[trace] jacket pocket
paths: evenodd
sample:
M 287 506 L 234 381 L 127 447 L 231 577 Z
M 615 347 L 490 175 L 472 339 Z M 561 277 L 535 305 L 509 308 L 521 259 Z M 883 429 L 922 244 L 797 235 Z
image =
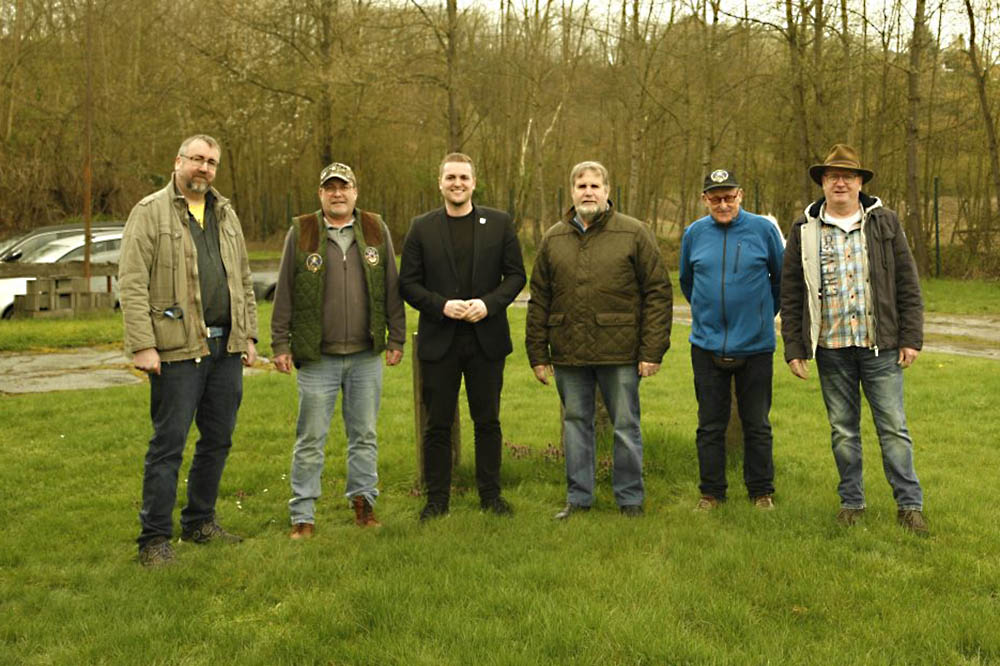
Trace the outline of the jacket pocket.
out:
M 548 316 L 546 326 L 550 327 L 554 327 L 562 325 L 565 319 L 565 313 L 556 313 Z
M 165 308 L 151 306 L 151 318 L 157 351 L 169 351 L 179 349 L 186 345 L 186 326 L 183 318 L 178 319 L 166 316 L 164 312 Z
M 635 324 L 635 314 L 630 312 L 623 312 L 619 313 L 597 313 L 595 316 L 596 323 L 601 326 L 622 326 Z

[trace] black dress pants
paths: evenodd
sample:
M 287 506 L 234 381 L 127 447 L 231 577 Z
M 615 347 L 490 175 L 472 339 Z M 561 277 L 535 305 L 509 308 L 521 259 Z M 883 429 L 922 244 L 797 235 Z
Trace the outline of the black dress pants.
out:
M 505 359 L 494 360 L 486 357 L 473 330 L 457 333 L 447 354 L 438 361 L 420 361 L 423 381 L 422 397 L 427 409 L 427 418 L 423 439 L 424 461 L 424 473 L 428 502 L 447 507 L 450 495 L 452 458 L 451 445 L 451 430 L 457 404 L 459 387 L 464 376 L 470 415 L 474 425 L 476 480 L 481 502 L 488 502 L 499 496 L 502 435 L 499 419 L 499 409 Z

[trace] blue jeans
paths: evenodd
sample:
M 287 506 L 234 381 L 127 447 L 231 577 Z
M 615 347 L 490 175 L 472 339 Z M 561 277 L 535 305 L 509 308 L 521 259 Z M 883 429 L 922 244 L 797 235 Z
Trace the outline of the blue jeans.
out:
M 346 497 L 362 496 L 373 506 L 378 493 L 376 423 L 381 392 L 382 366 L 380 355 L 367 350 L 353 354 L 339 355 L 323 354 L 319 360 L 302 364 L 297 371 L 299 406 L 296 434 L 291 466 L 291 482 L 292 498 L 289 502 L 291 523 L 315 523 L 315 502 L 321 495 L 321 478 L 325 457 L 324 448 L 339 392 L 343 392 L 342 411 L 347 438 L 347 476 Z
M 749 496 L 753 498 L 774 493 L 773 439 L 769 416 L 772 393 L 773 353 L 767 352 L 746 357 L 739 368 L 720 368 L 715 364 L 712 352 L 691 345 L 691 355 L 696 396 L 698 403 L 698 424 L 696 438 L 700 475 L 700 492 L 724 501 L 727 489 L 725 437 L 730 418 L 731 406 L 730 387 L 734 381 L 744 445 L 743 477 Z
M 141 549 L 153 537 L 172 537 L 172 513 L 176 500 L 178 475 L 187 438 L 192 422 L 196 423 L 200 434 L 187 478 L 187 503 L 181 512 L 181 530 L 190 530 L 214 519 L 219 485 L 231 444 L 242 393 L 242 365 L 240 355 L 226 352 L 227 336 L 207 340 L 210 354 L 202 359 L 162 363 L 160 375 L 149 375 L 151 391 L 150 410 L 154 432 L 145 459 L 140 517 L 141 533 L 137 541 Z
M 900 509 L 922 509 L 922 490 L 914 469 L 912 440 L 907 428 L 903 402 L 903 371 L 897 363 L 898 350 L 881 350 L 878 355 L 866 348 L 850 347 L 841 349 L 816 348 L 816 359 L 822 391 L 831 426 L 832 448 L 840 476 L 838 490 L 843 508 L 865 508 L 862 468 L 862 446 L 860 430 L 861 407 L 859 385 L 863 390 L 871 409 L 881 448 L 884 473 L 893 490 L 894 499 Z
M 563 443 L 566 465 L 568 500 L 572 504 L 590 507 L 593 503 L 595 480 L 595 386 L 599 386 L 611 419 L 614 433 L 613 454 L 613 486 L 616 502 L 619 506 L 640 505 L 644 502 L 644 488 L 642 474 L 643 449 L 640 429 L 639 378 L 636 363 L 623 365 L 554 366 L 556 384 L 563 407 Z

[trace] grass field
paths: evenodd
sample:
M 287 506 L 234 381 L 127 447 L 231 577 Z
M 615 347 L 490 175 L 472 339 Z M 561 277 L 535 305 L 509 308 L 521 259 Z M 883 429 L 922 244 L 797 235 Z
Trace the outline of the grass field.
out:
M 932 537 L 920 539 L 895 526 L 895 510 L 867 413 L 864 430 L 869 511 L 862 525 L 848 530 L 836 526 L 836 476 L 817 379 L 798 381 L 776 360 L 774 409 L 777 511 L 756 513 L 743 498 L 739 460 L 730 461 L 730 501 L 713 515 L 692 514 L 697 495 L 695 408 L 685 327 L 676 326 L 662 372 L 642 385 L 647 515 L 636 521 L 619 517 L 610 491 L 609 445 L 601 443 L 596 510 L 560 525 L 550 518 L 565 500 L 556 391 L 535 383 L 519 343 L 507 365 L 503 404 L 505 494 L 516 508 L 513 520 L 480 514 L 474 488 L 470 424 L 463 422 L 464 450 L 449 518 L 419 525 L 409 353 L 401 367 L 386 369 L 380 424 L 381 530 L 355 529 L 344 499 L 344 437 L 339 416 L 332 430 L 315 540 L 292 543 L 287 538 L 288 471 L 296 411 L 295 379 L 272 372 L 248 377 L 233 450 L 222 484 L 217 513 L 222 524 L 248 538 L 238 546 L 178 544 L 178 564 L 158 570 L 143 570 L 134 557 L 142 460 L 150 431 L 146 386 L 0 397 L 0 497 L 5 535 L 0 543 L 0 664 L 856 664 L 983 664 L 1000 662 L 1000 528 L 996 519 L 1000 378 L 997 362 L 925 353 L 907 373 L 906 400 Z M 511 309 L 514 338 L 522 339 L 524 309 Z

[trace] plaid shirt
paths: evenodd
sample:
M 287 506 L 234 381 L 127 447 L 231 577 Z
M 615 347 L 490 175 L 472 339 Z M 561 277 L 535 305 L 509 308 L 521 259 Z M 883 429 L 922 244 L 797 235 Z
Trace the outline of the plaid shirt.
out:
M 817 346 L 830 349 L 836 349 L 854 346 L 866 348 L 870 346 L 865 316 L 866 307 L 863 258 L 864 249 L 860 224 L 848 233 L 835 226 L 823 222 L 821 233 L 820 261 L 822 286 L 821 299 L 822 318 Z

